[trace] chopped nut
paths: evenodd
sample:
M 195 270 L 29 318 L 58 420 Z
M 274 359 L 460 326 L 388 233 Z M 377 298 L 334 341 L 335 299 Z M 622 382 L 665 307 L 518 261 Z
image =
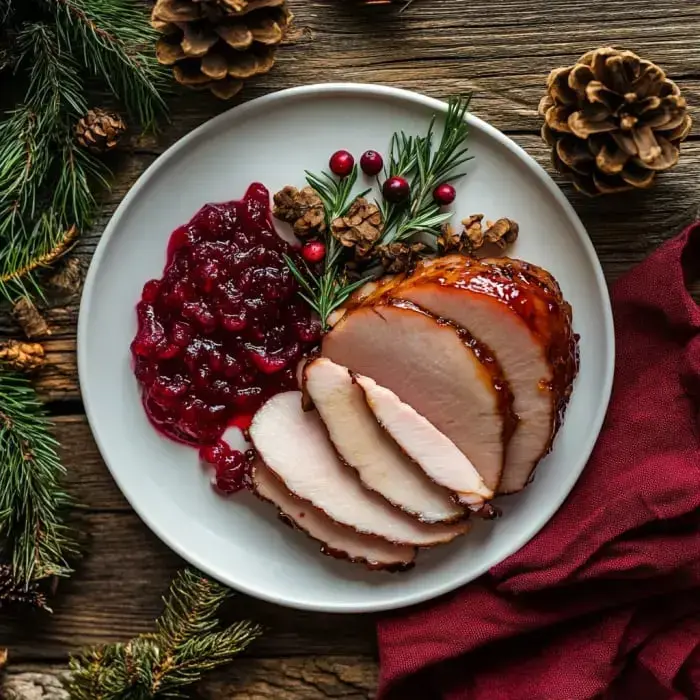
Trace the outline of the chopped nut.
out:
M 487 228 L 483 235 L 485 241 L 494 244 L 503 250 L 509 245 L 513 243 L 517 238 L 519 231 L 519 225 L 515 221 L 505 218 L 501 218 L 492 224 L 487 221 Z
M 376 205 L 368 203 L 366 199 L 359 197 L 353 203 L 345 216 L 338 218 L 332 222 L 331 228 L 333 236 L 345 247 L 354 248 L 357 258 L 363 258 L 367 256 L 383 231 L 383 223 L 380 210 Z
M 44 364 L 45 358 L 44 348 L 41 344 L 35 343 L 26 343 L 14 340 L 10 340 L 0 344 L 0 362 L 4 363 L 14 370 L 29 372 L 38 369 Z
M 443 225 L 442 234 L 437 241 L 438 249 L 441 254 L 454 252 L 472 256 L 476 251 L 486 248 L 490 245 L 495 246 L 497 250 L 502 251 L 517 239 L 519 227 L 515 221 L 505 218 L 499 219 L 495 222 L 488 221 L 484 222 L 484 214 L 473 214 L 462 221 L 463 229 L 459 235 L 447 224 Z M 486 229 L 482 228 L 485 222 Z

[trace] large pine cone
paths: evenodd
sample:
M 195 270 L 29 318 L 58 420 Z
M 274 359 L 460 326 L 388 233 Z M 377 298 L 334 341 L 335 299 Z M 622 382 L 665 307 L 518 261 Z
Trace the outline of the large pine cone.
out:
M 175 78 L 179 83 L 198 90 L 208 89 L 220 99 L 230 99 L 242 89 L 244 79 L 269 72 L 274 63 L 277 45 L 281 42 L 292 17 L 283 0 L 157 0 L 152 12 L 151 21 L 153 27 L 163 34 L 156 44 L 157 59 L 161 64 L 172 66 Z
M 540 103 L 538 112 L 546 118 L 541 135 L 552 148 L 553 164 L 557 170 L 572 180 L 577 189 L 591 196 L 636 188 L 646 188 L 652 186 L 657 173 L 673 167 L 679 159 L 679 145 L 688 135 L 692 123 L 685 100 L 676 84 L 668 78 L 661 68 L 629 51 L 603 48 L 585 53 L 574 66 L 552 70 L 547 81 L 547 93 Z

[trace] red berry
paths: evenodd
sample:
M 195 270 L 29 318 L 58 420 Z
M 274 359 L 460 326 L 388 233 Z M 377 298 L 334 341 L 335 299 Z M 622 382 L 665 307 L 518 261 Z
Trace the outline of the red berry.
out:
M 369 176 L 375 176 L 383 169 L 383 160 L 381 155 L 377 152 L 372 150 L 368 150 L 361 156 L 360 164 L 362 171 Z
M 346 177 L 351 173 L 354 166 L 354 158 L 347 150 L 339 150 L 332 155 L 329 162 L 329 167 L 334 174 L 340 177 Z
M 410 188 L 409 184 L 405 178 L 398 176 L 392 176 L 384 182 L 382 190 L 384 198 L 388 201 L 394 203 L 399 203 L 407 199 L 410 194 Z
M 436 203 L 442 206 L 451 204 L 455 200 L 456 194 L 456 190 L 452 185 L 445 183 L 437 186 L 433 192 L 433 196 Z
M 317 240 L 315 241 L 311 241 L 307 243 L 302 247 L 301 254 L 305 261 L 312 264 L 320 262 L 325 258 L 326 252 L 326 245 L 322 242 Z

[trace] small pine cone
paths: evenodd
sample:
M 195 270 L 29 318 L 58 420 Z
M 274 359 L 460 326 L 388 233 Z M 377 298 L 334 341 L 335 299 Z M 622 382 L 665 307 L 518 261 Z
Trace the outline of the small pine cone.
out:
M 423 253 L 427 247 L 424 243 L 416 243 L 410 244 L 402 242 L 396 242 L 383 246 L 376 247 L 376 253 L 384 269 L 385 273 L 389 274 L 408 273 L 412 271 Z
M 273 196 L 274 205 L 273 215 L 278 219 L 292 225 L 295 235 L 302 239 L 323 234 L 326 230 L 325 210 L 321 199 L 315 190 L 308 186 L 299 191 L 294 186 L 287 186 Z
M 11 565 L 7 564 L 0 564 L 0 610 L 18 607 L 24 607 L 26 606 L 44 610 L 47 606 L 46 596 L 39 590 L 38 584 L 32 583 L 27 586 L 15 581 Z
M 9 340 L 0 344 L 0 362 L 14 370 L 24 372 L 31 372 L 40 368 L 45 363 L 45 354 L 43 346 L 38 343 L 26 343 L 13 340 Z
M 345 215 L 334 220 L 331 224 L 331 230 L 333 235 L 343 246 L 354 249 L 356 258 L 361 259 L 367 256 L 376 242 L 380 237 L 383 230 L 383 224 L 381 212 L 375 204 L 370 204 L 364 197 L 357 197 Z
M 24 297 L 15 303 L 13 310 L 13 315 L 28 339 L 51 335 L 51 332 L 46 321 L 32 301 L 28 297 Z
M 551 147 L 554 167 L 574 183 L 577 189 L 590 196 L 638 188 L 648 188 L 653 184 L 657 173 L 672 168 L 678 162 L 681 142 L 687 137 L 692 125 L 685 100 L 676 84 L 668 78 L 661 68 L 629 51 L 601 48 L 584 54 L 575 65 L 552 70 L 547 81 L 547 93 L 540 102 L 539 112 L 546 119 L 542 131 L 543 140 Z
M 220 99 L 230 99 L 242 89 L 244 80 L 270 71 L 274 64 L 277 47 L 283 39 L 292 18 L 284 0 L 157 0 L 151 15 L 151 25 L 162 34 L 156 45 L 156 56 L 161 65 L 172 66 L 175 79 L 179 83 L 196 90 L 209 90 Z
M 76 139 L 80 145 L 95 154 L 103 154 L 115 149 L 128 126 L 119 114 L 100 109 L 92 109 L 82 118 L 78 122 L 75 129 Z
M 47 286 L 60 295 L 69 296 L 73 296 L 79 291 L 82 281 L 83 276 L 81 263 L 79 257 L 71 257 L 62 264 L 61 268 L 47 279 Z

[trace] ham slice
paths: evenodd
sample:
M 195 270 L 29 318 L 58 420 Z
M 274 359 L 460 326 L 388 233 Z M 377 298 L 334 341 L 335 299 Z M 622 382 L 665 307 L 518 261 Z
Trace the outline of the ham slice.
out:
M 468 523 L 462 522 L 448 525 L 423 523 L 394 507 L 380 495 L 364 488 L 356 473 L 340 461 L 317 412 L 302 410 L 301 392 L 286 392 L 272 397 L 256 414 L 249 430 L 251 439 L 260 457 L 268 468 L 281 480 L 292 494 L 309 502 L 339 524 L 351 527 L 360 533 L 381 537 L 393 543 L 417 546 L 430 546 L 450 541 L 468 530 Z
M 304 372 L 304 388 L 324 422 L 331 441 L 343 461 L 355 470 L 364 485 L 383 496 L 394 505 L 424 522 L 453 521 L 464 517 L 465 512 L 453 499 L 448 491 L 437 484 L 442 483 L 435 478 L 435 484 L 418 465 L 403 453 L 399 447 L 377 422 L 365 399 L 364 391 L 352 378 L 347 368 L 336 364 L 326 358 L 317 358 L 306 365 Z
M 495 359 L 466 333 L 452 324 L 439 320 L 408 302 L 392 300 L 384 301 L 382 296 L 379 302 L 365 301 L 355 308 L 351 308 L 323 339 L 322 354 L 337 363 L 348 367 L 352 372 L 370 377 L 394 393 L 448 438 L 465 454 L 480 473 L 488 489 L 494 489 L 499 483 L 504 463 L 506 443 L 517 420 L 512 412 L 512 397 Z
M 322 552 L 338 558 L 345 558 L 356 563 L 363 563 L 372 569 L 401 570 L 411 567 L 417 551 L 411 546 L 393 544 L 381 538 L 358 533 L 354 529 L 340 525 L 307 502 L 292 495 L 280 480 L 262 463 L 258 460 L 252 469 L 252 483 L 256 494 L 262 499 L 270 502 L 278 508 L 282 517 L 312 538 L 322 543 Z
M 357 375 L 354 379 L 365 394 L 367 403 L 382 426 L 411 459 L 415 461 L 434 482 L 449 489 L 457 495 L 459 502 L 477 510 L 493 497 L 493 491 L 487 488 L 478 472 L 466 456 L 444 435 L 410 406 L 404 403 L 391 391 L 378 385 L 375 381 L 365 376 Z
M 498 491 L 503 494 L 519 491 L 526 485 L 537 463 L 549 450 L 563 413 L 577 369 L 577 353 L 576 340 L 571 328 L 571 310 L 562 297 L 556 281 L 541 268 L 516 260 L 474 260 L 458 256 L 450 256 L 419 268 L 411 278 L 393 285 L 389 293 L 391 297 L 410 301 L 437 316 L 454 322 L 490 348 L 500 365 L 514 397 L 513 408 L 520 418 L 507 448 L 506 462 Z

